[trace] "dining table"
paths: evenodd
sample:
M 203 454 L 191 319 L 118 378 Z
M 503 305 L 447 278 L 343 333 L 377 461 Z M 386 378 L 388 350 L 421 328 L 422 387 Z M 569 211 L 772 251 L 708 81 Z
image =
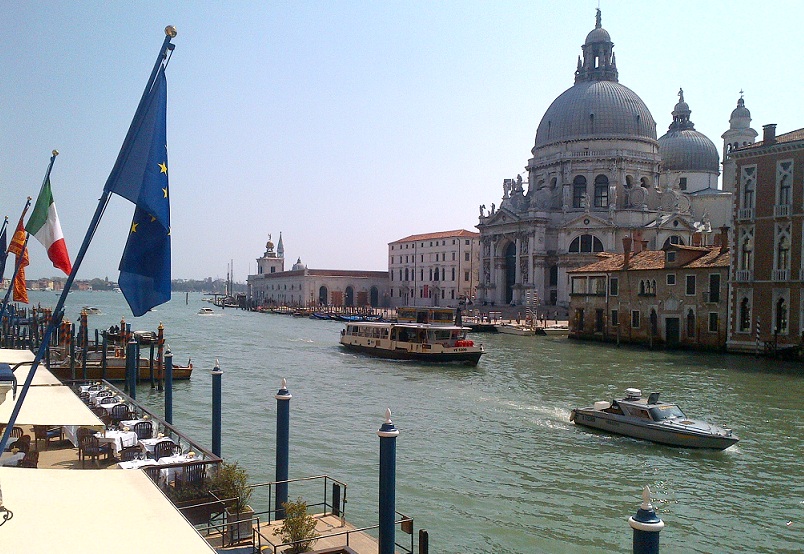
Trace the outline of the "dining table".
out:
M 101 444 L 106 443 L 111 445 L 112 450 L 114 457 L 119 457 L 120 451 L 125 448 L 136 446 L 138 442 L 138 439 L 136 433 L 132 431 L 120 430 L 107 430 L 104 432 L 100 432 L 95 434 Z
M 3 452 L 0 456 L 0 466 L 17 466 L 20 461 L 25 457 L 25 453 L 20 451 L 15 453 L 11 452 Z
M 134 419 L 132 420 L 123 420 L 118 423 L 121 429 L 127 427 L 131 430 L 134 430 L 136 425 L 139 423 L 152 423 L 152 434 L 156 430 L 156 426 L 151 419 Z
M 171 456 L 162 457 L 158 461 L 151 458 L 145 458 L 132 460 L 118 463 L 118 466 L 122 469 L 139 469 L 151 466 L 163 466 L 177 464 L 183 464 L 199 460 L 193 453 L 184 453 Z M 183 470 L 183 466 L 179 465 L 174 467 L 165 467 L 159 470 L 159 484 L 168 484 L 175 481 L 175 476 Z
M 154 454 L 154 450 L 157 443 L 167 441 L 176 444 L 174 440 L 169 437 L 154 437 L 156 438 L 144 439 L 140 439 L 139 443 L 144 450 L 151 456 Z

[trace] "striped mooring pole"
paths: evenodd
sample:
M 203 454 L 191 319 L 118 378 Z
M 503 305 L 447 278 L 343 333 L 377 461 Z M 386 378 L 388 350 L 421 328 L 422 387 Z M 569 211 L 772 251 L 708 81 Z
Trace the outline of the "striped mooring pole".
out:
M 380 439 L 379 495 L 379 554 L 395 554 L 395 480 L 396 458 L 396 440 L 400 432 L 392 422 L 390 409 L 386 409 L 385 416 L 385 421 L 377 432 Z
M 289 446 L 290 401 L 292 397 L 287 388 L 287 381 L 283 377 L 281 387 L 275 396 L 277 403 L 276 450 L 276 464 L 275 473 L 276 489 L 275 496 L 276 516 L 277 520 L 285 518 L 285 510 L 283 506 L 288 500 Z
M 664 522 L 657 516 L 650 501 L 650 488 L 646 485 L 643 489 L 642 497 L 643 501 L 635 516 L 631 516 L 628 521 L 630 526 L 633 530 L 633 554 L 659 554 L 659 535 L 664 526 Z

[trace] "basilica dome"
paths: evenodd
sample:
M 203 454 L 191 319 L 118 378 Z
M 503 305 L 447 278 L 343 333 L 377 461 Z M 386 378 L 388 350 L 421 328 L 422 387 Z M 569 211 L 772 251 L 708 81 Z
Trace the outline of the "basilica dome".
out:
M 718 151 L 713 142 L 703 134 L 694 129 L 694 125 L 690 120 L 691 109 L 684 100 L 683 90 L 679 92 L 680 99 L 672 112 L 673 121 L 670 125 L 667 133 L 658 139 L 660 156 L 665 170 L 676 171 L 698 171 L 719 172 L 720 163 Z
M 601 17 L 598 9 L 595 28 L 587 36 L 583 47 L 583 61 L 579 58 L 575 76 L 575 84 L 555 99 L 544 115 L 538 127 L 533 152 L 542 147 L 561 142 L 596 139 L 618 139 L 656 142 L 656 124 L 649 110 L 639 96 L 627 87 L 619 83 L 613 47 L 609 34 L 601 25 Z
M 613 81 L 586 81 L 578 83 L 560 95 L 549 107 L 538 126 L 535 144 L 536 148 L 557 142 L 592 139 L 596 138 L 607 139 L 613 138 L 656 141 L 656 124 L 648 108 L 638 95 L 625 86 Z

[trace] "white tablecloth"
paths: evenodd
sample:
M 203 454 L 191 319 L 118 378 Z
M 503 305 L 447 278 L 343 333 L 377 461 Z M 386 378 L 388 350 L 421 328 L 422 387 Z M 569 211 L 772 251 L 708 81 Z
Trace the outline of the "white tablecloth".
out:
M 136 424 L 141 423 L 151 423 L 152 433 L 156 431 L 156 426 L 152 420 L 139 419 L 135 420 L 126 420 L 120 421 L 120 427 L 129 427 L 132 432 L 135 428 Z
M 26 453 L 20 452 L 13 454 L 10 452 L 3 452 L 0 456 L 0 466 L 16 466 L 24 457 Z
M 96 435 L 99 439 L 99 443 L 108 443 L 112 445 L 113 454 L 117 457 L 123 448 L 129 447 L 137 445 L 138 440 L 135 432 L 129 431 L 107 430 L 104 435 L 97 433 Z
M 168 437 L 161 437 L 159 438 L 143 439 L 138 442 L 151 456 L 154 452 L 155 445 L 160 442 L 168 441 L 175 444 L 175 441 Z
M 152 459 L 135 460 L 124 462 L 119 462 L 119 467 L 123 469 L 138 469 L 149 466 L 156 466 L 185 463 L 193 461 L 198 461 L 198 458 L 188 456 L 188 454 L 181 454 L 162 458 L 157 461 Z M 173 482 L 177 474 L 182 472 L 182 467 L 161 468 L 159 478 L 160 484 Z

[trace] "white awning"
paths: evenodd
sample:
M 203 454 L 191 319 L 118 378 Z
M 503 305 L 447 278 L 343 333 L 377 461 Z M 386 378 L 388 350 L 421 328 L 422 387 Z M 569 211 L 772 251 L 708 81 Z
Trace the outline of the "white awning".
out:
M 28 391 L 15 423 L 17 425 L 77 426 L 103 428 L 104 424 L 80 399 L 68 386 L 31 386 Z M 16 400 L 12 399 L 12 394 L 8 393 L 5 400 L 0 406 L 0 423 L 8 423 L 16 402 L 20 397 L 22 388 L 18 387 Z
M 0 363 L 7 363 L 13 370 L 16 365 L 22 363 L 14 372 L 18 385 L 21 386 L 26 380 L 32 366 L 30 365 L 35 358 L 35 354 L 27 350 L 4 349 L 0 349 Z M 39 366 L 32 382 L 32 385 L 62 385 L 61 381 L 45 368 L 41 361 Z
M 209 553 L 215 551 L 143 472 L 134 470 L 93 470 L 33 469 L 0 467 L 0 487 L 4 506 L 13 512 L 13 518 L 4 524 L 0 530 L 5 551 L 13 545 L 26 552 L 68 552 L 107 551 L 117 554 L 146 554 Z

